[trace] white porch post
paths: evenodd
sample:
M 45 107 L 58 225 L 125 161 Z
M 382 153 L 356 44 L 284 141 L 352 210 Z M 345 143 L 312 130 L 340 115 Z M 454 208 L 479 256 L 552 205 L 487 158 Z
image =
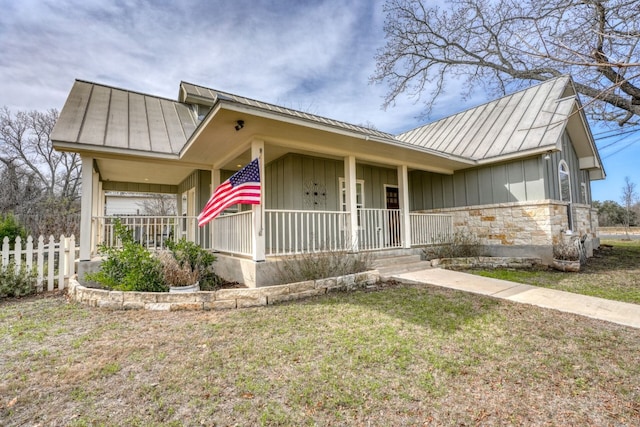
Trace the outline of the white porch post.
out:
M 401 220 L 401 240 L 404 248 L 411 248 L 411 236 L 409 196 L 408 175 L 408 170 L 407 165 L 402 165 L 397 167 L 398 175 L 398 185 L 399 201 Z
M 356 175 L 356 161 L 355 156 L 348 156 L 344 158 L 345 185 L 346 211 L 349 212 L 349 220 L 350 240 L 349 242 L 351 251 L 358 252 L 359 248 L 358 227 L 357 202 Z
M 81 206 L 80 239 L 80 250 L 79 257 L 80 261 L 90 261 L 92 248 L 92 217 L 93 195 L 94 186 L 93 183 L 93 157 L 81 157 L 82 165 L 82 183 Z
M 101 217 L 105 216 L 105 192 L 103 189 L 103 183 L 97 179 L 98 183 L 97 188 L 97 207 L 92 215 L 101 216 Z M 103 233 L 105 228 L 100 226 L 100 222 L 98 222 L 92 226 L 96 228 L 94 233 L 97 241 L 96 243 L 100 243 L 104 242 L 104 237 Z M 96 245 L 92 244 L 92 251 L 95 246 Z
M 253 260 L 258 262 L 265 261 L 265 249 L 266 243 L 264 226 L 265 222 L 265 218 L 263 206 L 264 200 L 265 183 L 264 180 L 264 141 L 258 140 L 254 140 L 251 144 L 251 160 L 259 158 L 260 179 L 261 187 L 261 204 L 255 205 L 257 204 L 252 205 L 253 225 L 252 238 L 253 256 Z
M 218 167 L 211 170 L 211 186 L 209 194 L 209 199 L 217 187 L 221 184 L 221 171 Z M 209 222 L 210 232 L 210 247 L 215 250 L 217 249 L 215 246 L 215 233 L 216 223 L 215 219 Z

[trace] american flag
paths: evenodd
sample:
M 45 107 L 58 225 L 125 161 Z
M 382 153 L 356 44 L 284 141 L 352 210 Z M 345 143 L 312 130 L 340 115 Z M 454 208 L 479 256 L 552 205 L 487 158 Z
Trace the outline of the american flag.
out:
M 235 204 L 261 204 L 261 198 L 260 174 L 259 165 L 259 159 L 256 158 L 246 166 L 237 172 L 215 189 L 215 191 L 198 217 L 198 225 L 202 227 L 221 213 L 225 209 Z

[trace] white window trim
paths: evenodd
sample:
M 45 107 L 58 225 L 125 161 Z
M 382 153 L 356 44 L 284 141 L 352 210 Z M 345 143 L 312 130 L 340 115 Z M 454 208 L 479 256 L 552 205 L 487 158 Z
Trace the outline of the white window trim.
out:
M 562 191 L 562 174 L 566 174 L 568 180 L 569 186 L 569 198 L 568 202 L 572 204 L 572 193 L 571 176 L 569 167 L 565 160 L 560 160 L 558 168 L 558 178 L 559 192 L 560 200 L 564 202 L 563 198 Z
M 358 184 L 360 187 L 360 193 L 356 195 L 356 204 L 357 209 L 361 209 L 365 207 L 365 194 L 364 189 L 365 181 L 361 179 L 356 179 L 356 191 L 358 191 Z M 339 180 L 340 209 L 342 211 L 346 211 L 346 199 L 345 192 L 346 194 L 345 178 L 340 177 Z M 360 196 L 361 203 L 357 203 L 358 195 Z
M 344 177 L 339 177 L 338 188 L 339 199 L 340 207 L 339 207 L 341 211 L 346 212 L 346 181 Z M 356 210 L 365 208 L 365 190 L 364 192 L 365 181 L 361 179 L 356 179 L 356 193 L 360 187 L 360 203 L 358 203 L 358 193 L 356 195 Z M 361 230 L 364 228 L 359 224 L 358 229 Z M 361 224 L 358 212 L 358 223 Z
M 399 191 L 399 187 L 398 185 L 388 184 L 384 184 L 383 187 L 383 195 L 382 200 L 384 200 L 385 205 L 385 209 L 387 209 L 387 205 L 386 207 L 387 201 L 387 188 L 393 188 L 398 189 L 398 197 L 400 196 Z

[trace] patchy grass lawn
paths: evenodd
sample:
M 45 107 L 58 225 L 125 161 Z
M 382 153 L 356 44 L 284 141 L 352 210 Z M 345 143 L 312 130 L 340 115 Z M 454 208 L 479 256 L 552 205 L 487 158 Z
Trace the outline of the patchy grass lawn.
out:
M 363 425 L 387 426 L 406 425 L 529 425 L 640 425 L 640 330 L 571 315 L 450 290 L 424 286 L 392 285 L 376 292 L 334 293 L 308 300 L 267 307 L 219 312 L 177 312 L 109 311 L 67 303 L 63 296 L 0 302 L 0 418 L 2 425 L 136 426 L 163 425 Z
M 538 270 L 522 270 L 506 269 L 484 270 L 473 270 L 467 271 L 470 273 L 548 288 L 555 289 L 630 303 L 640 304 L 640 240 L 627 241 L 619 240 L 602 240 L 603 248 L 596 252 L 594 257 L 589 259 L 586 265 L 582 267 L 580 273 L 565 273 L 550 269 Z

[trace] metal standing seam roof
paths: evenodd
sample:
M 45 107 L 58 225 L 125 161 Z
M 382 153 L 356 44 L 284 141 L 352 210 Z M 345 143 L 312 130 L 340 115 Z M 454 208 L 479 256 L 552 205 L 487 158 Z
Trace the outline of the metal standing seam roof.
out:
M 351 131 L 387 139 L 395 139 L 394 135 L 389 133 L 328 118 L 317 115 L 280 106 L 240 96 L 226 92 L 216 90 L 185 82 L 181 82 L 181 88 L 185 91 L 181 95 L 181 101 L 192 99 L 203 99 L 208 101 L 207 103 L 213 104 L 218 99 L 223 99 L 230 100 L 237 103 L 288 116 L 296 117 L 301 119 Z
M 395 136 L 388 133 L 319 116 L 184 82 L 180 84 L 181 89 L 178 101 L 158 97 L 79 80 L 75 81 L 51 136 L 54 142 L 86 145 L 108 149 L 119 149 L 158 154 L 178 155 L 200 123 L 191 104 L 211 106 L 218 100 L 227 100 L 254 108 L 383 139 L 388 143 L 441 155 L 450 155 L 471 161 L 479 161 L 553 145 L 559 140 L 567 119 L 576 101 L 569 77 L 560 77 Z
M 564 130 L 567 118 L 571 113 L 576 100 L 573 90 L 569 92 L 570 78 L 566 76 L 553 79 L 468 110 L 397 135 L 397 139 L 415 146 L 423 147 L 477 161 L 555 145 Z
M 173 155 L 177 155 L 197 126 L 196 118 L 190 106 L 176 101 L 84 81 L 76 80 L 66 101 L 51 135 L 52 141 L 87 145 L 99 148 L 122 149 Z

